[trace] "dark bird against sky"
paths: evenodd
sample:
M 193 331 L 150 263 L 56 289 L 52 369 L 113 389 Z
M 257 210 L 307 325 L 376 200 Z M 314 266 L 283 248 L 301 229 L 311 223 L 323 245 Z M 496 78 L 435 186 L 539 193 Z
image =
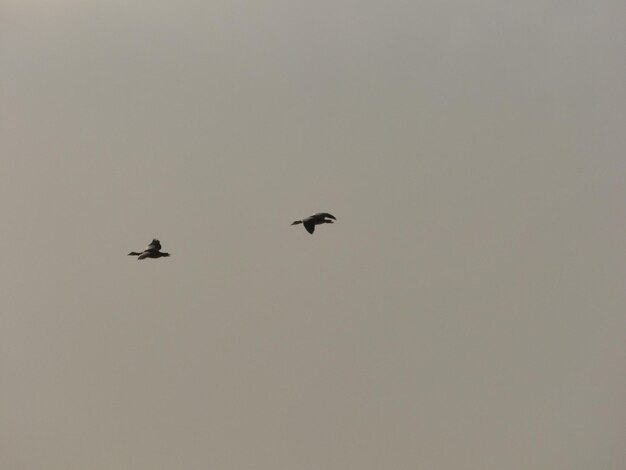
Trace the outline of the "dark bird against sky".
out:
M 318 225 L 328 223 L 333 223 L 333 221 L 337 219 L 332 215 L 328 213 L 316 213 L 316 214 L 301 220 L 294 221 L 291 225 L 303 224 L 305 228 L 310 234 L 314 234 L 315 226 Z
M 169 253 L 161 252 L 161 242 L 157 239 L 153 239 L 152 241 L 146 248 L 143 252 L 131 252 L 127 255 L 132 256 L 138 256 L 138 260 L 142 260 L 146 258 L 152 258 L 169 257 L 170 255 Z

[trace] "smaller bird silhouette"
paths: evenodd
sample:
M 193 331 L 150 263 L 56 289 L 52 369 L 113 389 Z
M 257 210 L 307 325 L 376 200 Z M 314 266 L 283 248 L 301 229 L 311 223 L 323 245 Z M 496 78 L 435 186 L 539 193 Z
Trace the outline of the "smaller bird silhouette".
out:
M 328 223 L 333 223 L 336 218 L 332 215 L 328 213 L 316 213 L 316 214 L 301 220 L 294 221 L 291 225 L 303 224 L 306 230 L 311 234 L 313 234 L 315 230 L 315 226 L 318 225 Z
M 170 255 L 169 253 L 161 252 L 161 242 L 157 239 L 153 239 L 152 241 L 146 248 L 143 252 L 130 252 L 127 256 L 138 256 L 138 260 L 142 260 L 146 258 L 152 258 L 169 257 Z

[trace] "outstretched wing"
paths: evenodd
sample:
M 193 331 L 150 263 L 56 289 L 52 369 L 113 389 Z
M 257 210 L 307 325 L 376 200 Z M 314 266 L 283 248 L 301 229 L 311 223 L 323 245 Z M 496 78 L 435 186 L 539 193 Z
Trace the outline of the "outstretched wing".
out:
M 161 244 L 159 240 L 157 239 L 153 239 L 151 243 L 147 246 L 146 250 L 157 251 L 159 251 L 161 248 Z
M 315 225 L 313 221 L 309 220 L 303 222 L 303 224 L 306 230 L 311 234 L 313 234 L 315 229 Z
M 331 214 L 329 213 L 317 213 L 312 217 L 321 219 L 325 218 L 329 218 L 335 220 L 337 219 Z

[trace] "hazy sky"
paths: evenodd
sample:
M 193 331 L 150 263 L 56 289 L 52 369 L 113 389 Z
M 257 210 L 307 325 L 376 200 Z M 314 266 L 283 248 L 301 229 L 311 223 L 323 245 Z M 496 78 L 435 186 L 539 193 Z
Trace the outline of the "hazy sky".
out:
M 454 1 L 281 0 L 253 1 L 5 0 L 0 3 L 0 243 L 0 468 L 9 470 L 160 469 L 269 470 L 626 469 L 626 53 L 626 4 L 622 1 Z M 318 211 L 332 212 L 339 220 L 311 235 L 289 223 Z M 142 248 L 155 236 L 172 258 L 139 262 L 125 254 Z

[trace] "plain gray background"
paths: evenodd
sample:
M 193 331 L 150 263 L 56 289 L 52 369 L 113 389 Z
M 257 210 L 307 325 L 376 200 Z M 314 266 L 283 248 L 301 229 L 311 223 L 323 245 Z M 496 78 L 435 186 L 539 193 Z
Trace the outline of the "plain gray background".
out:
M 314 1 L 53 1 L 3 0 L 0 9 L 1 170 L 0 175 L 0 322 L 0 466 L 4 469 L 217 469 L 221 470 L 626 469 L 625 179 L 626 175 L 626 7 L 623 1 Z M 331 211 L 339 220 L 310 234 L 289 223 L 318 211 Z M 125 254 L 142 248 L 157 236 L 172 258 L 139 262 Z

